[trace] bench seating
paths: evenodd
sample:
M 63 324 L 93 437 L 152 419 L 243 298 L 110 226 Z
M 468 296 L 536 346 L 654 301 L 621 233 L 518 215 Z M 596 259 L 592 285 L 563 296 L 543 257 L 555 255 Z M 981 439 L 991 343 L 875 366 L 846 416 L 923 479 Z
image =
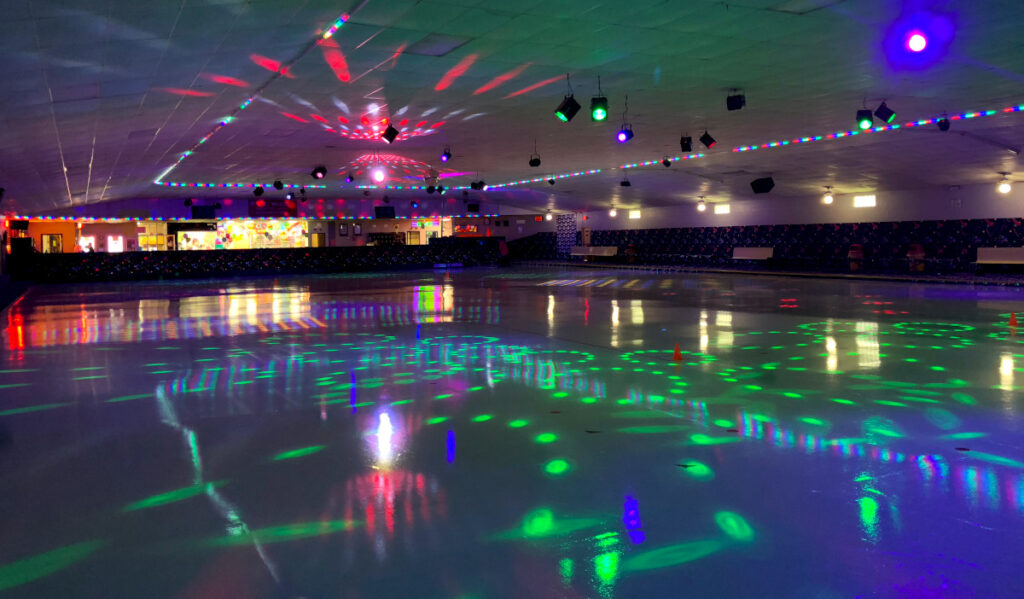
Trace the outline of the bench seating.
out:
M 732 254 L 733 260 L 768 260 L 773 258 L 774 251 L 774 247 L 734 247 Z
M 977 264 L 1024 264 L 1024 247 L 979 247 L 977 250 Z

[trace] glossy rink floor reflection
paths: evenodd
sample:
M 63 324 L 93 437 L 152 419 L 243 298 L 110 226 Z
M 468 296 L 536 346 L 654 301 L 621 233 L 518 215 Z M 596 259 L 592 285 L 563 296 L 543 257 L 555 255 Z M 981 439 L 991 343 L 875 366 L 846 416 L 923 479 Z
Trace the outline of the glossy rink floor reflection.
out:
M 1024 349 L 1009 314 L 1024 306 L 1019 290 L 739 276 L 646 275 L 587 271 L 483 270 L 305 279 L 38 288 L 4 313 L 0 370 L 0 595 L 15 597 L 321 598 L 428 599 L 675 597 L 822 599 L 861 597 L 1011 598 L 1024 596 L 1020 551 L 1024 536 L 1024 449 L 1021 414 Z

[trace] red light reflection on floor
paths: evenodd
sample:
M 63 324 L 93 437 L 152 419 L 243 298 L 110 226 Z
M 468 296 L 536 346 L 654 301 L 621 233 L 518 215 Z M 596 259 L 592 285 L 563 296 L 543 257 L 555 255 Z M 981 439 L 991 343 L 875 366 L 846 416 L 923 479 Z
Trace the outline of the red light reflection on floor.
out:
M 559 75 L 548 79 L 544 80 L 527 87 L 507 95 L 502 99 L 506 99 L 524 94 L 535 90 L 560 80 L 565 76 Z
M 206 79 L 217 83 L 239 87 L 247 87 L 251 84 L 243 80 L 228 76 L 209 73 L 202 73 L 200 76 Z
M 448 88 L 457 78 L 463 75 L 478 58 L 478 54 L 470 54 L 464 58 L 447 72 L 435 86 L 435 91 L 441 91 Z
M 282 68 L 282 62 L 257 54 L 251 54 L 250 58 L 254 63 L 263 68 L 272 72 L 279 72 L 284 76 L 290 78 L 295 78 L 288 68 Z
M 318 41 L 322 51 L 324 59 L 339 81 L 347 83 L 352 79 L 348 68 L 347 61 L 338 44 L 332 39 Z
M 216 95 L 210 92 L 204 92 L 196 90 L 170 87 L 163 87 L 161 88 L 154 88 L 158 91 L 161 91 L 175 95 L 193 97 L 208 97 Z
M 528 62 L 512 70 L 497 76 L 487 83 L 474 91 L 474 95 L 478 95 L 489 91 L 507 82 L 520 74 L 533 63 Z

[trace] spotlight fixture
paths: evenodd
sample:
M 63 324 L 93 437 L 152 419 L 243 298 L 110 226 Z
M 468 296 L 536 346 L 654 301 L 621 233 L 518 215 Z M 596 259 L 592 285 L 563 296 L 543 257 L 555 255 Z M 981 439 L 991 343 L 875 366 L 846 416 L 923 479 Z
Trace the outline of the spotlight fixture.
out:
M 439 194 L 443 195 L 446 191 L 446 188 L 440 185 L 438 185 L 436 189 L 438 194 Z
M 896 118 L 896 113 L 888 107 L 884 100 L 875 111 L 874 115 L 887 124 L 891 124 Z
M 539 167 L 541 164 L 541 157 L 537 154 L 531 154 L 529 161 L 529 167 Z
M 707 208 L 706 203 L 702 195 L 697 204 L 697 210 L 700 212 L 704 212 Z
M 261 197 L 264 193 L 264 188 L 261 186 L 257 186 L 253 191 L 253 195 L 256 197 Z
M 944 132 L 949 131 L 951 124 L 948 118 L 943 117 L 936 122 L 936 124 L 940 131 Z
M 415 209 L 419 208 L 419 204 L 417 201 L 413 200 L 410 204 L 410 207 L 414 209 Z
M 688 153 L 692 152 L 692 138 L 689 136 L 683 136 L 680 138 L 680 142 L 681 152 Z
M 352 183 L 355 179 L 355 177 L 350 173 L 346 174 L 345 181 L 348 183 Z
M 613 218 L 617 217 L 617 210 L 614 208 L 613 208 L 609 210 L 609 215 L 612 219 Z
M 452 155 L 448 146 L 445 146 L 443 151 L 440 157 L 441 162 L 446 163 L 451 159 Z
M 556 182 L 554 178 L 549 178 L 547 181 L 549 185 L 553 186 L 555 183 Z
M 553 215 L 551 213 L 549 209 L 545 216 L 545 220 L 550 221 L 553 219 Z
M 385 173 L 383 168 L 378 167 L 373 171 L 372 176 L 373 180 L 377 183 L 382 183 L 385 178 Z
M 295 198 L 295 193 L 290 191 L 288 193 L 287 191 L 286 196 L 285 195 L 286 200 L 294 200 Z
M 389 124 L 388 126 L 382 134 L 381 137 L 385 142 L 390 144 L 394 142 L 399 134 L 399 132 L 393 125 Z
M 608 100 L 603 94 L 600 82 L 600 77 L 598 77 L 598 95 L 591 98 L 591 117 L 594 122 L 606 120 L 608 113 Z
M 324 179 L 327 173 L 327 169 L 322 165 L 317 165 L 311 172 L 311 177 L 315 179 Z
M 184 205 L 187 207 L 191 207 L 193 204 L 193 200 L 191 199 L 188 199 L 184 200 Z
M 662 162 L 663 166 L 667 168 L 671 166 L 672 162 L 669 157 L 665 156 L 661 162 Z
M 566 76 L 568 92 L 559 105 L 555 112 L 556 117 L 565 122 L 571 121 L 580 109 L 580 104 L 575 100 L 572 88 L 569 74 L 567 72 Z
M 711 136 L 706 129 L 704 133 L 699 139 L 702 144 L 709 149 L 713 147 L 716 143 L 716 140 Z
M 483 180 L 472 182 L 470 184 L 470 188 L 474 190 L 485 190 L 487 186 Z
M 631 183 L 628 179 L 628 178 L 624 176 L 624 177 L 620 182 L 620 186 L 623 187 L 631 187 Z
M 762 194 L 769 193 L 774 188 L 775 184 L 773 178 L 769 176 L 769 177 L 760 178 L 753 180 L 750 184 L 752 189 L 755 194 Z
M 873 124 L 872 111 L 869 109 L 862 109 L 857 111 L 857 115 L 856 117 L 858 128 L 862 130 L 866 130 L 871 128 Z
M 1009 193 L 1012 189 L 1011 183 L 1008 178 L 1009 173 L 1002 172 L 1004 173 L 1000 173 L 1003 177 L 999 184 L 997 188 L 998 192 L 1005 195 Z
M 277 190 L 282 190 L 284 187 L 283 182 L 279 180 L 275 180 L 272 185 Z
M 927 37 L 919 31 L 911 31 L 906 40 L 906 47 L 911 51 L 917 53 L 921 52 L 926 49 L 928 42 Z
M 745 95 L 740 93 L 738 94 L 734 94 L 727 96 L 727 110 L 734 111 L 742 109 L 746 105 L 745 99 Z
M 426 191 L 428 194 L 432 194 L 435 193 L 436 189 L 436 187 L 432 185 L 428 186 L 427 185 Z
M 627 122 L 628 106 L 628 94 L 625 99 L 625 105 L 622 120 L 622 124 L 616 138 L 619 143 L 626 143 L 634 137 L 634 133 L 631 124 Z
M 832 186 L 826 186 L 826 192 L 822 198 L 822 203 L 826 205 L 831 205 L 834 201 L 834 197 L 832 191 Z

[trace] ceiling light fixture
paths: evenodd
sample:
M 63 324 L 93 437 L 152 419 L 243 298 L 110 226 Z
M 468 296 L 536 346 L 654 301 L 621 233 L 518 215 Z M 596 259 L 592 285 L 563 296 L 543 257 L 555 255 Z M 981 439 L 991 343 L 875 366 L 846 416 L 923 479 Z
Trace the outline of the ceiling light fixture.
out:
M 704 199 L 703 200 L 704 196 L 699 196 L 699 200 L 696 207 L 699 212 L 704 212 L 707 208 L 706 203 Z
M 552 215 L 550 210 L 549 209 L 545 216 L 545 220 L 550 221 L 553 219 L 553 215 Z
M 261 186 L 257 186 L 253 191 L 253 195 L 256 197 L 261 197 L 264 193 L 264 188 Z
M 442 195 L 447 191 L 446 188 L 440 185 L 438 185 L 436 189 L 438 193 Z
M 616 138 L 619 143 L 626 143 L 634 137 L 634 133 L 631 124 L 627 123 L 628 105 L 628 94 L 625 98 L 625 105 L 623 115 L 622 126 L 617 134 Z
M 327 169 L 322 165 L 317 165 L 311 172 L 311 177 L 315 179 L 324 179 L 327 173 Z
M 670 158 L 666 156 L 666 157 L 663 158 L 661 162 L 662 162 L 663 166 L 667 168 L 671 166 L 672 162 Z
M 699 139 L 706 148 L 710 149 L 716 144 L 716 140 L 711 136 L 706 129 L 704 133 Z
M 1012 189 L 1011 183 L 1008 178 L 1009 173 L 1003 172 L 1000 173 L 1003 177 L 999 184 L 997 188 L 998 192 L 1005 195 L 1009 193 Z
M 346 175 L 345 180 L 348 183 L 352 183 L 355 179 L 355 177 L 350 173 Z
M 534 144 L 534 152 L 530 156 L 529 162 L 529 166 L 535 168 L 541 166 L 541 158 L 537 150 L 537 143 L 535 137 Z
M 746 104 L 745 95 L 741 93 L 738 93 L 727 96 L 727 110 L 734 111 L 742 109 Z M 731 90 L 737 92 L 741 90 Z
M 950 130 L 950 121 L 947 117 L 942 117 L 935 122 L 940 131 L 946 132 Z
M 680 143 L 681 151 L 685 153 L 692 152 L 692 139 L 689 135 L 680 137 Z
M 617 217 L 617 211 L 615 208 L 611 208 L 609 211 L 609 215 L 612 219 L 613 218 Z
M 394 142 L 399 134 L 399 131 L 392 125 L 390 123 L 381 136 L 381 137 L 385 142 L 390 144 Z
M 928 42 L 927 37 L 922 32 L 914 30 L 916 31 L 911 31 L 907 37 L 906 44 L 906 48 L 913 52 L 918 53 L 926 49 Z
M 279 180 L 275 180 L 272 185 L 277 190 L 281 190 L 285 187 L 284 186 L 283 182 Z
M 620 182 L 620 186 L 623 187 L 631 187 L 631 183 L 628 179 L 628 177 L 624 176 L 622 180 Z
M 562 100 L 555 112 L 556 117 L 565 122 L 570 122 L 581 108 L 579 103 L 575 101 L 572 88 L 569 74 L 567 72 L 566 76 L 568 91 L 569 92 Z
M 873 123 L 872 111 L 869 109 L 859 109 L 856 116 L 857 125 L 860 130 L 867 130 L 872 127 Z
M 288 200 L 294 200 L 295 196 L 295 193 L 290 191 L 288 192 L 287 192 L 285 197 L 287 201 Z
M 885 101 L 883 101 L 874 112 L 874 115 L 887 124 L 891 124 L 896 118 L 896 113 L 888 107 Z
M 549 185 L 553 186 L 554 184 L 555 186 L 555 179 L 553 178 L 549 178 L 547 181 Z
M 826 192 L 822 198 L 822 203 L 826 205 L 831 205 L 834 201 L 834 197 L 832 191 L 832 186 L 825 186 Z
M 441 155 L 440 154 L 440 159 L 442 163 L 447 163 L 452 157 L 452 155 L 449 146 L 445 146 L 443 151 Z
M 384 181 L 386 175 L 384 169 L 379 167 L 374 170 L 372 175 L 373 179 L 376 183 L 380 183 Z
M 762 194 L 769 193 L 774 188 L 775 184 L 773 177 L 767 177 L 759 178 L 754 180 L 750 183 L 753 193 L 758 194 Z
M 608 113 L 608 100 L 603 94 L 600 81 L 600 76 L 598 76 L 598 95 L 591 98 L 591 117 L 594 122 L 606 120 Z

